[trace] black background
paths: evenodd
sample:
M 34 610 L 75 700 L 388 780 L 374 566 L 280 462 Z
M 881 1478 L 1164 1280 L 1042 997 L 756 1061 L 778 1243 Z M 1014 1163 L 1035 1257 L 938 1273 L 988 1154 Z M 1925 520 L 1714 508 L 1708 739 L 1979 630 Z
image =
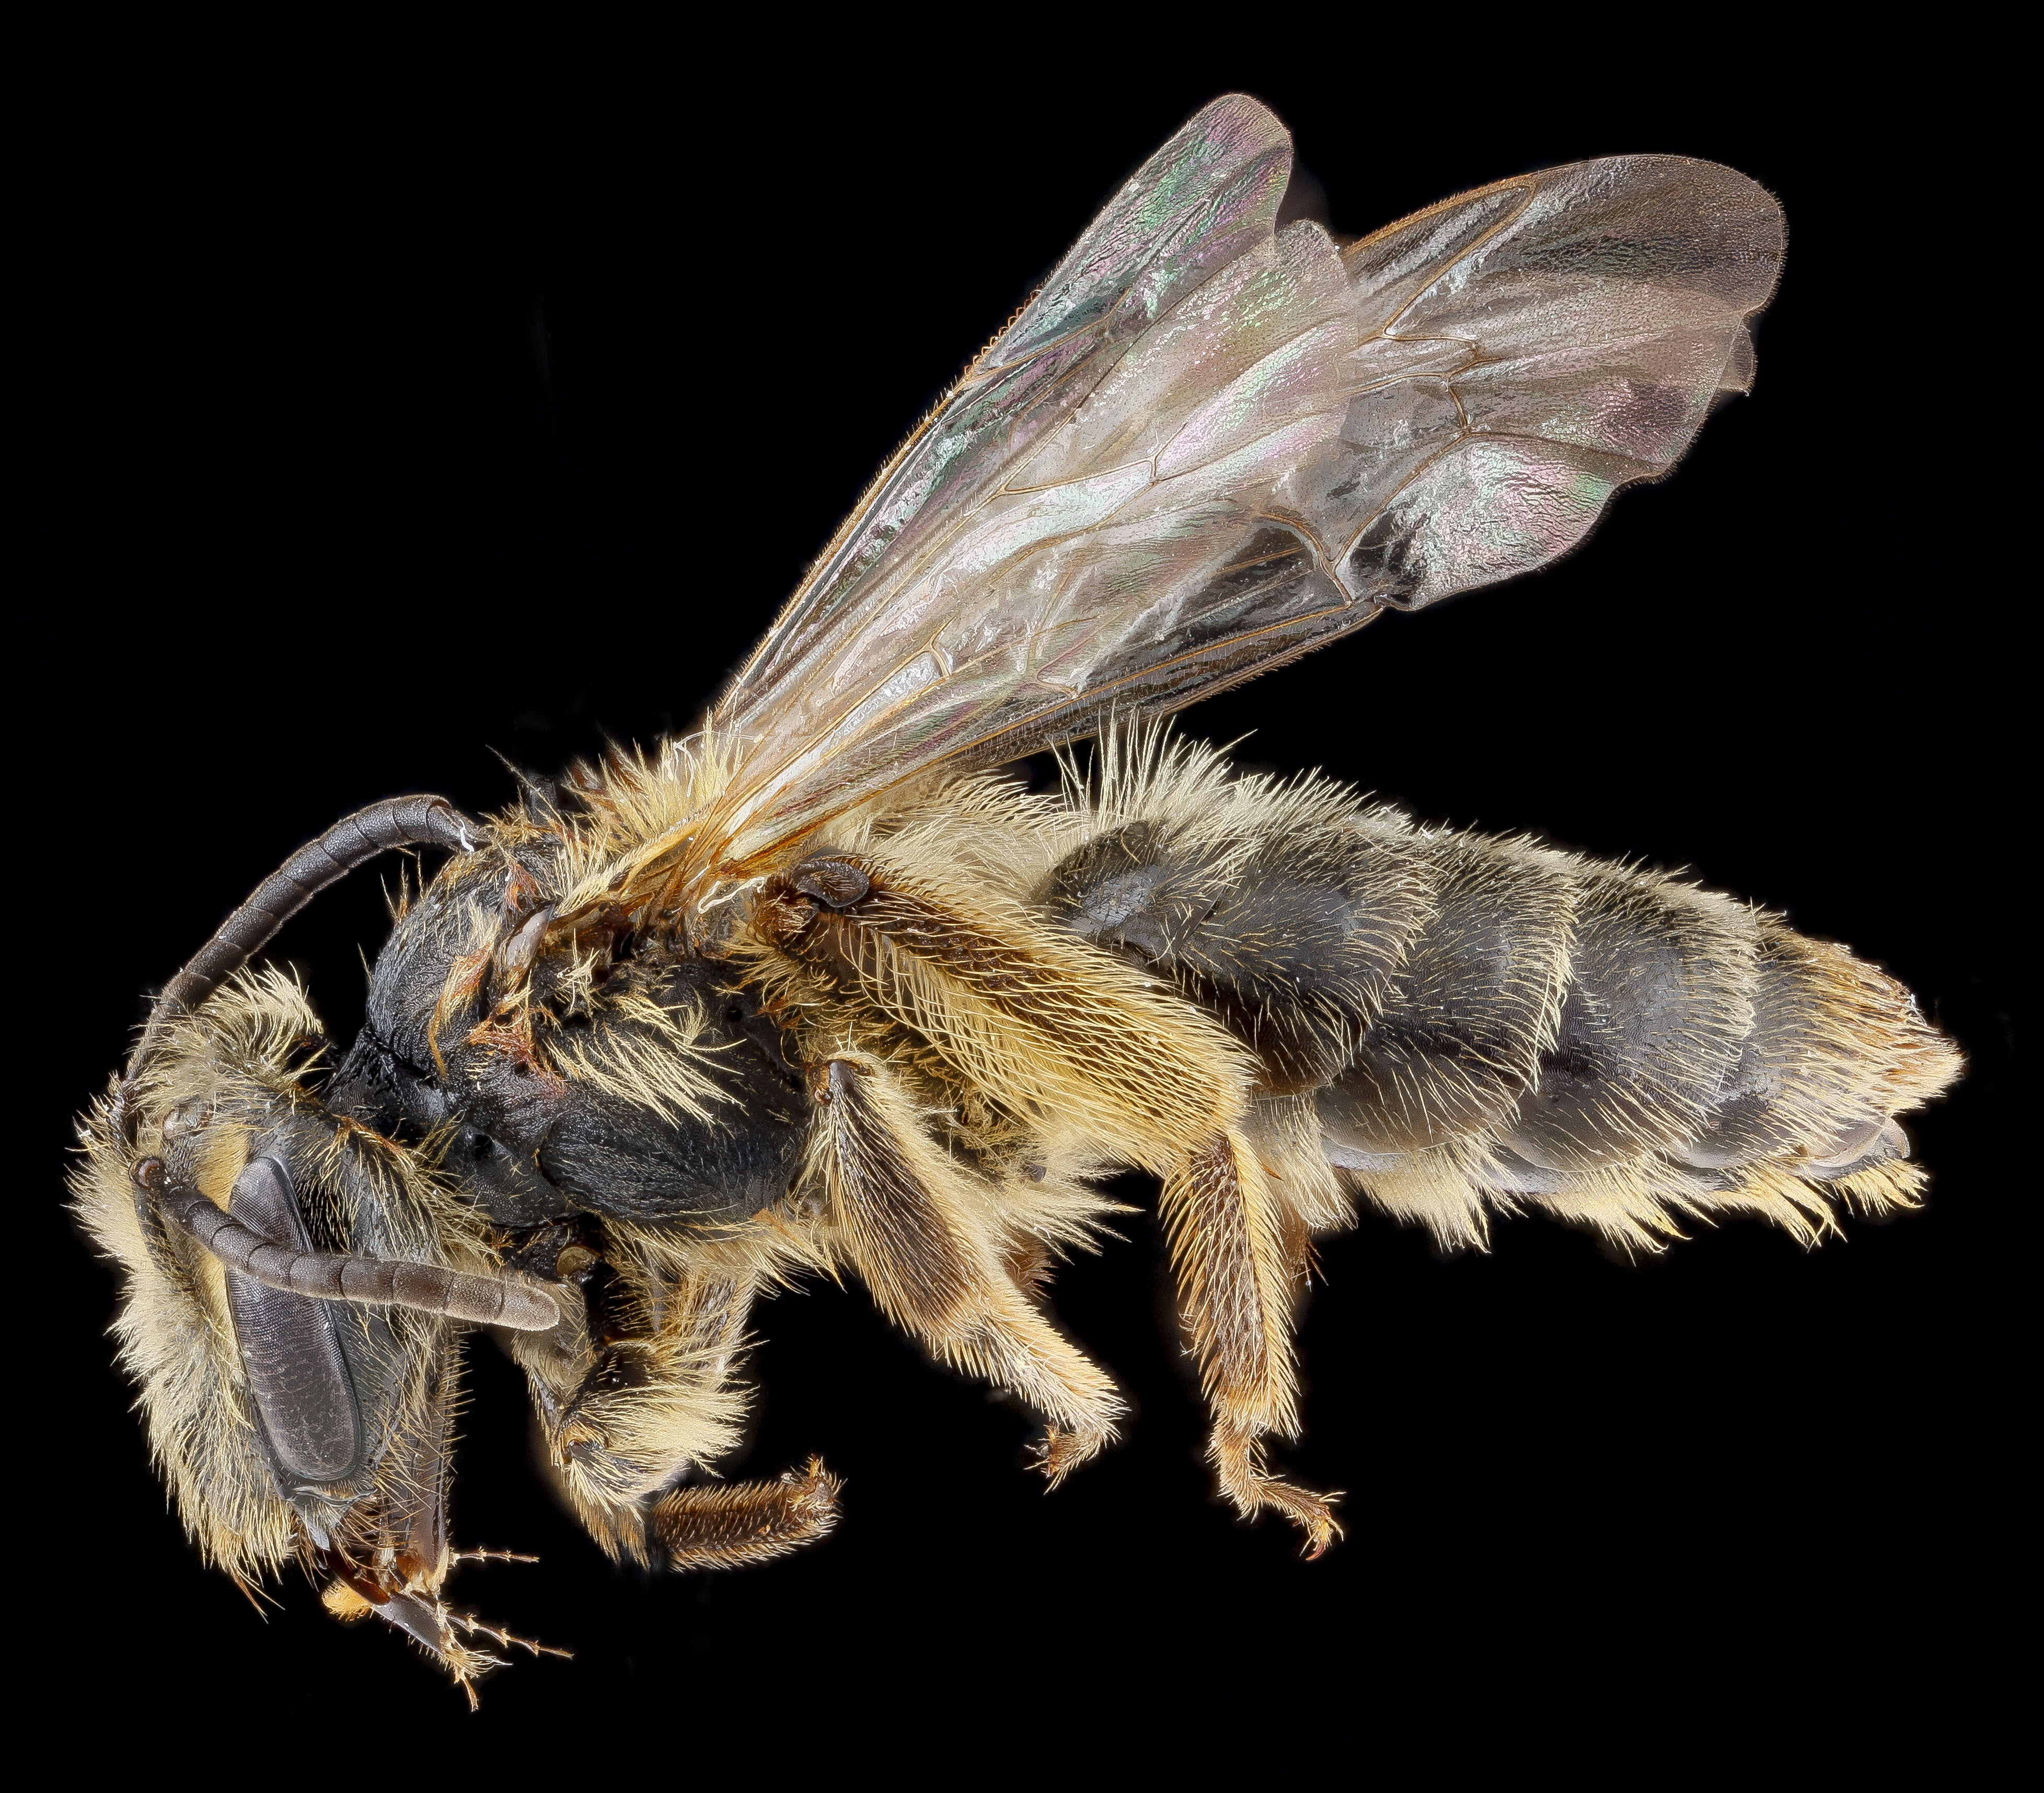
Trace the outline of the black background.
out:
M 52 847 L 89 898 L 42 906 L 30 973 L 56 979 L 25 1179 L 52 1369 L 36 1372 L 19 1476 L 40 1482 L 40 1610 L 60 1683 L 113 1686 L 137 1721 L 219 1694 L 286 1722 L 574 1744 L 593 1768 L 658 1731 L 785 1762 L 859 1741 L 920 1760 L 943 1712 L 983 1713 L 1000 1762 L 1046 1764 L 1081 1722 L 1158 1737 L 1431 1739 L 1443 1774 L 1479 1745 L 1599 1737 L 1643 1713 L 1666 1761 L 1704 1756 L 1764 1714 L 1812 1751 L 1839 1731 L 1877 1746 L 1940 1722 L 2008 1568 L 2004 1349 L 1988 1275 L 2029 1184 L 2003 1174 L 2014 1059 L 2000 637 L 1961 544 L 1991 523 L 1946 485 L 1955 398 L 1897 317 L 1897 225 L 1939 178 L 1908 68 L 1779 60 L 1677 77 L 1659 60 L 1332 25 L 1284 50 L 1187 50 L 1066 18 L 1059 44 L 937 42 L 905 18 L 819 44 L 785 19 L 747 38 L 568 29 L 553 16 L 481 13 L 432 32 L 121 44 L 49 144 L 56 410 L 40 460 L 52 492 L 40 626 L 56 644 L 24 803 L 88 818 Z M 455 1501 L 461 1540 L 540 1553 L 542 1566 L 466 1571 L 459 1600 L 577 1655 L 500 1678 L 476 1720 L 394 1637 L 334 1627 L 294 1579 L 265 1622 L 190 1555 L 153 1479 L 102 1333 L 114 1291 L 54 1208 L 69 1114 L 118 1059 L 141 1002 L 260 876 L 339 814 L 389 793 L 427 789 L 483 810 L 512 793 L 497 752 L 534 769 L 688 724 L 882 458 L 1128 171 L 1201 102 L 1234 87 L 1276 106 L 1346 235 L 1514 171 L 1640 148 L 1723 160 L 1777 191 L 1792 221 L 1786 281 L 1759 331 L 1757 393 L 1721 410 L 1673 479 L 1621 497 L 1588 549 L 1542 574 L 1401 618 L 1191 712 L 1187 725 L 1272 767 L 1323 766 L 1436 820 L 1542 833 L 1590 852 L 1688 868 L 1892 969 L 1971 1056 L 1969 1079 L 1912 1129 L 1937 1182 L 1927 1209 L 1811 1252 L 1741 1223 L 1632 1267 L 1551 1224 L 1505 1225 L 1489 1254 L 1449 1259 L 1377 1218 L 1328 1244 L 1302 1337 L 1311 1395 L 1298 1474 L 1348 1491 L 1347 1545 L 1309 1567 L 1274 1523 L 1244 1529 L 1210 1500 L 1149 1225 L 1060 1277 L 1058 1310 L 1135 1397 L 1130 1441 L 1050 1499 L 1020 1469 L 1022 1417 L 925 1362 L 854 1293 L 817 1286 L 759 1310 L 755 1474 L 820 1452 L 848 1479 L 844 1528 L 821 1549 L 749 1574 L 657 1582 L 608 1566 L 540 1488 L 516 1378 L 478 1349 Z M 279 943 L 344 1037 L 383 923 L 376 878 L 333 892 Z

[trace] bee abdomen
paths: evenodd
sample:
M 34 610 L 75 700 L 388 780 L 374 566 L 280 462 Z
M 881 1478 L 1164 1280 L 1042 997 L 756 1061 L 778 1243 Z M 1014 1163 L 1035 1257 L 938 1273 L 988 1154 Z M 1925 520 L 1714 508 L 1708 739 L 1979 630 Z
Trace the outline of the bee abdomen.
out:
M 1290 1104 L 1316 1118 L 1324 1158 L 1386 1210 L 1428 1224 L 1446 1243 L 1481 1243 L 1490 1210 L 1528 1203 L 1596 1227 L 1631 1247 L 1654 1246 L 1685 1213 L 1744 1209 L 1815 1237 L 1838 1195 L 1873 1210 L 1911 1201 L 1922 1184 L 1895 1117 L 1933 1097 L 1958 1074 L 1959 1058 L 1885 974 L 1731 898 L 1641 869 L 1599 863 L 1518 840 L 1413 829 L 1403 818 L 1308 780 L 1288 787 L 1219 777 L 1214 761 L 1192 753 L 1159 758 L 1117 792 L 1101 830 L 1058 863 L 1037 900 L 1063 925 L 1171 980 L 1256 1056 L 1262 1145 L 1276 1161 L 1296 1151 Z M 1327 1172 L 1293 1163 L 1301 1188 Z
M 1913 1199 L 1921 1177 L 1899 1163 L 1908 1143 L 1894 1116 L 1936 1094 L 1958 1072 L 1957 1054 L 1919 1018 L 1906 991 L 1879 971 L 1724 897 L 1653 875 L 1473 836 L 1447 836 L 1426 848 L 1439 873 L 1437 905 L 1352 1061 L 1316 1098 L 1329 1160 L 1391 1211 L 1427 1222 L 1449 1242 L 1480 1241 L 1486 1203 L 1531 1202 L 1638 1246 L 1673 1231 L 1674 1214 L 1727 1208 L 1756 1210 L 1812 1237 L 1829 1213 L 1823 1183 L 1874 1209 Z
M 1555 857 L 1511 843 L 1443 836 L 1413 856 L 1434 882 L 1434 912 L 1412 942 L 1384 1008 L 1319 1103 L 1328 1140 L 1352 1156 L 1410 1153 L 1484 1129 L 1512 1116 L 1539 1073 L 1541 1054 L 1552 1037 L 1568 971 L 1573 885 Z
M 1216 817 L 1176 824 L 1141 818 L 1097 836 L 1055 867 L 1040 901 L 1049 914 L 1076 934 L 1171 981 L 1255 1055 L 1265 1095 L 1310 1092 L 1353 1059 L 1358 1041 L 1385 1008 L 1395 973 L 1433 910 L 1435 878 L 1403 818 L 1389 810 L 1343 815 L 1310 787 L 1256 795 Z
M 1566 992 L 1540 1058 L 1539 1076 L 1495 1137 L 1500 1146 L 1539 1168 L 1561 1172 L 1585 1172 L 1681 1147 L 1705 1124 L 1754 1025 L 1758 931 L 1751 914 L 1716 895 L 1617 868 L 1581 864 L 1573 871 L 1575 891 Z
M 1831 1181 L 1905 1152 L 1907 1142 L 1893 1117 L 1934 1096 L 1957 1075 L 1960 1060 L 1948 1043 L 1922 1020 L 1906 988 L 1838 946 L 1804 938 L 1769 917 L 1759 921 L 1754 1023 L 1702 1123 L 1669 1156 L 1698 1170 L 1729 1170 L 1767 1159 L 1791 1163 L 1804 1175 Z
M 1330 1141 L 1362 1154 L 1405 1154 L 1481 1135 L 1493 1143 L 1503 1164 L 1573 1174 L 1681 1148 L 1707 1125 L 1754 1029 L 1759 926 L 1754 915 L 1723 898 L 1645 873 L 1580 860 L 1515 841 L 1446 834 L 1424 849 L 1438 877 L 1436 913 L 1415 941 L 1383 1012 L 1319 1102 Z

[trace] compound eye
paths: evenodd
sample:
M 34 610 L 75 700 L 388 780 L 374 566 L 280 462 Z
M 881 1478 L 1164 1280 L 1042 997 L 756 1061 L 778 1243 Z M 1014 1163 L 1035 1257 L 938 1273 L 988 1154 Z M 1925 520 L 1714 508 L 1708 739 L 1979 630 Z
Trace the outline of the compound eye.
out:
M 368 1439 L 340 1333 L 337 1304 L 273 1288 L 231 1270 L 226 1277 L 229 1308 L 262 1432 L 284 1477 L 294 1486 L 329 1484 L 347 1479 L 359 1470 Z M 266 1155 L 250 1160 L 232 1185 L 229 1210 L 233 1218 L 276 1245 L 303 1252 L 310 1246 L 290 1172 L 279 1160 Z

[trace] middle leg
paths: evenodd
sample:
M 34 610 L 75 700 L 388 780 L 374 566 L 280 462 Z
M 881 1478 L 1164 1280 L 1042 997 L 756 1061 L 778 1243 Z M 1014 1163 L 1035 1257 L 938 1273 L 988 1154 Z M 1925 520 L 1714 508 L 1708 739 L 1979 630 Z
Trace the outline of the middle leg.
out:
M 1038 1464 L 1054 1484 L 1112 1440 L 1124 1405 L 1109 1377 L 1063 1338 L 1010 1276 L 984 1199 L 930 1141 L 905 1095 L 877 1061 L 839 1057 L 818 1068 L 816 1156 L 826 1202 L 830 1243 L 865 1283 L 884 1314 L 954 1367 L 1008 1388 L 1047 1419 L 1048 1429 Z

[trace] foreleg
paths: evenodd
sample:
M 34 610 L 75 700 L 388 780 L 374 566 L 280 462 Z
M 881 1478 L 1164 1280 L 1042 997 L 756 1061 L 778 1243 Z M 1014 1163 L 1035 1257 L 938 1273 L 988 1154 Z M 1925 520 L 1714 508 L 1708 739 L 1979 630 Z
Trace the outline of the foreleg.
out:
M 669 1565 L 678 1569 L 720 1569 L 744 1566 L 770 1560 L 820 1540 L 836 1525 L 841 1479 L 826 1471 L 820 1457 L 812 1457 L 801 1474 L 790 1472 L 776 1480 L 693 1486 L 676 1489 L 655 1501 L 648 1517 L 650 1533 L 663 1549 Z
M 835 1525 L 839 1482 L 813 1459 L 804 1475 L 766 1481 L 672 1487 L 681 1475 L 707 1468 L 736 1446 L 744 1400 L 728 1380 L 754 1292 L 751 1278 L 736 1274 L 667 1277 L 616 1252 L 604 1274 L 615 1279 L 592 1315 L 571 1315 L 544 1349 L 536 1341 L 521 1354 L 541 1413 L 549 1456 L 583 1525 L 609 1554 L 645 1562 L 657 1554 L 677 1569 L 722 1568 L 766 1560 L 822 1538 Z

